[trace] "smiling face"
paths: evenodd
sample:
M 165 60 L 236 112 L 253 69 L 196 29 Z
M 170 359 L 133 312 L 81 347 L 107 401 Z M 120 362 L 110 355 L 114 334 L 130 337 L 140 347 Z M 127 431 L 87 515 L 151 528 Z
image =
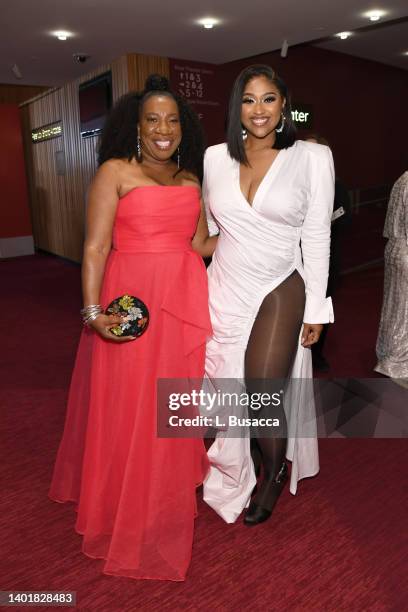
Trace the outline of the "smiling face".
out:
M 169 160 L 175 152 L 180 144 L 182 136 L 178 106 L 175 100 L 171 96 L 159 94 L 150 97 L 145 101 L 142 108 L 138 131 L 141 141 L 143 157 L 159 162 L 165 162 Z
M 258 76 L 251 79 L 244 88 L 242 99 L 241 116 L 241 122 L 248 134 L 256 138 L 264 138 L 268 136 L 274 136 L 274 130 L 279 125 L 281 118 L 281 114 L 285 104 L 285 101 L 276 85 L 265 76 Z

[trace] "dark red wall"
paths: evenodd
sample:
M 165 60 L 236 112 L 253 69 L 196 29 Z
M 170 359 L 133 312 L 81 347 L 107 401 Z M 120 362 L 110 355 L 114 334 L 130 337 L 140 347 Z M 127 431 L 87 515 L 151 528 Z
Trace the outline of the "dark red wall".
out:
M 32 231 L 29 210 L 25 167 L 19 110 L 17 105 L 0 104 L 0 129 L 1 137 L 0 160 L 0 212 L 1 216 L 0 233 L 0 238 L 7 238 L 32 235 Z
M 205 132 L 207 145 L 215 144 L 224 141 L 225 116 L 226 102 L 228 96 L 228 91 L 225 86 L 222 66 L 185 60 L 170 59 L 170 81 L 174 90 L 185 97 L 191 102 L 194 109 L 199 115 Z M 195 85 L 194 90 L 190 85 L 188 94 L 186 95 L 187 77 L 191 77 Z M 197 95 L 197 87 L 201 84 L 202 86 L 200 98 Z
M 215 74 L 209 83 L 207 95 L 220 102 L 220 106 L 208 113 L 204 124 L 210 145 L 224 140 L 224 119 L 230 91 L 235 78 L 242 68 L 252 63 L 267 63 L 277 70 L 292 92 L 292 99 L 298 103 L 312 105 L 314 117 L 313 130 L 318 132 L 328 140 L 334 153 L 337 173 L 349 188 L 365 188 L 392 183 L 408 166 L 408 124 L 406 117 L 408 106 L 408 73 L 400 69 L 340 53 L 333 52 L 307 45 L 289 48 L 288 58 L 284 59 L 276 52 L 217 66 L 188 62 L 183 63 L 211 67 Z M 306 134 L 299 131 L 299 138 Z
M 244 66 L 255 63 L 268 63 L 284 78 L 292 93 L 292 98 L 299 102 L 312 105 L 314 113 L 314 129 L 327 138 L 333 150 L 338 174 L 350 188 L 368 187 L 393 182 L 408 166 L 408 127 L 406 116 L 408 105 L 408 73 L 400 69 L 340 53 L 333 52 L 311 46 L 304 45 L 290 48 L 286 59 L 281 58 L 278 52 L 271 53 L 232 63 L 223 66 L 226 89 L 229 90 L 235 77 Z

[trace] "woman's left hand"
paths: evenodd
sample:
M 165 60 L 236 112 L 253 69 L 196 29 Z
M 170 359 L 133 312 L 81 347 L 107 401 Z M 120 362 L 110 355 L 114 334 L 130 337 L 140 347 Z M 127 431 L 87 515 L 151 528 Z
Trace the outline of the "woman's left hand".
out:
M 318 341 L 320 336 L 323 329 L 323 324 L 312 324 L 304 323 L 302 332 L 301 341 L 301 345 L 304 347 L 308 347 L 314 344 Z

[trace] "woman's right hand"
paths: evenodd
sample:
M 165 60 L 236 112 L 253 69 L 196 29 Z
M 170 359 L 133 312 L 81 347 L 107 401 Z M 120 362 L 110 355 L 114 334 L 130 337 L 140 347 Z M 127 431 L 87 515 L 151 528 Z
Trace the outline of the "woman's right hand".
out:
M 115 326 L 119 324 L 123 321 L 122 317 L 113 314 L 111 315 L 100 314 L 94 320 L 89 323 L 89 327 L 91 327 L 103 338 L 110 341 L 117 342 L 125 342 L 130 341 L 136 339 L 136 336 L 117 336 L 111 332 L 110 333 L 110 328 Z

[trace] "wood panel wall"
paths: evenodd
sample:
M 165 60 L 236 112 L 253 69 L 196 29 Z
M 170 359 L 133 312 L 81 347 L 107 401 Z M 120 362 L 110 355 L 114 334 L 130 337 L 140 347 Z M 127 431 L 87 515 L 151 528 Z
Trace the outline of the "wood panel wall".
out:
M 97 167 L 97 136 L 84 139 L 80 137 L 78 89 L 79 84 L 109 70 L 112 70 L 112 88 L 114 101 L 128 91 L 127 64 L 126 55 L 109 64 L 101 66 L 97 69 L 66 85 L 29 101 L 21 107 L 32 220 L 35 246 L 39 248 L 75 261 L 81 261 L 84 233 L 84 224 L 86 193 Z M 62 119 L 63 135 L 54 139 L 33 144 L 31 140 L 31 130 Z M 56 171 L 56 152 L 61 152 L 65 159 L 65 175 L 58 175 Z
M 135 54 L 128 54 L 60 88 L 56 88 L 25 103 L 21 107 L 32 220 L 35 246 L 44 250 L 78 262 L 81 260 L 83 248 L 86 193 L 97 167 L 96 150 L 98 142 L 98 136 L 84 139 L 80 137 L 78 90 L 79 84 L 111 69 L 112 74 L 113 102 L 129 90 L 142 88 L 149 73 L 156 72 L 169 77 L 169 61 L 165 58 Z M 31 141 L 31 130 L 59 120 L 63 121 L 63 136 L 54 139 L 34 144 Z M 55 156 L 58 151 L 64 151 L 66 168 L 65 175 L 57 175 Z
M 164 76 L 170 79 L 170 70 L 168 57 L 166 58 L 155 56 L 147 56 L 133 53 L 135 54 L 127 54 L 128 79 L 129 85 L 129 91 L 143 89 L 146 78 L 149 74 L 156 73 Z

